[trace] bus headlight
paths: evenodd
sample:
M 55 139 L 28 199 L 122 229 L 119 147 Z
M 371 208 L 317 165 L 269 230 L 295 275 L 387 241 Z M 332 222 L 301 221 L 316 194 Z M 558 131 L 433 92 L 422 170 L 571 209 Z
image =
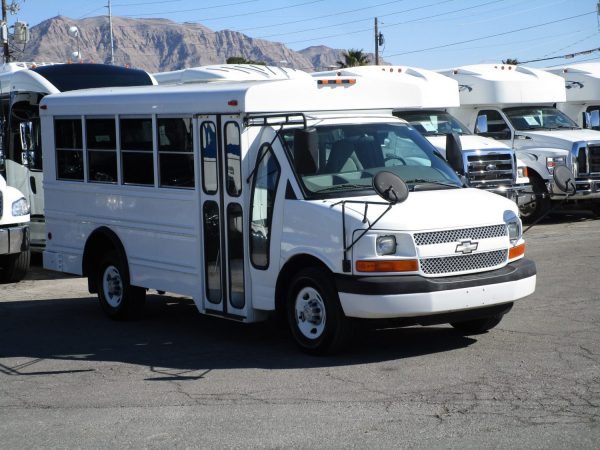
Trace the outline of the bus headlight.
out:
M 15 216 L 22 216 L 30 214 L 30 210 L 29 205 L 26 199 L 25 198 L 21 198 L 12 203 L 12 215 Z
M 396 240 L 395 236 L 391 235 L 385 235 L 383 236 L 378 236 L 376 240 L 376 251 L 378 255 L 386 255 L 395 254 L 396 250 Z
M 521 237 L 522 234 L 520 221 L 519 219 L 515 219 L 515 220 L 508 222 L 507 221 L 507 226 L 509 237 L 510 242 L 513 244 L 517 242 Z

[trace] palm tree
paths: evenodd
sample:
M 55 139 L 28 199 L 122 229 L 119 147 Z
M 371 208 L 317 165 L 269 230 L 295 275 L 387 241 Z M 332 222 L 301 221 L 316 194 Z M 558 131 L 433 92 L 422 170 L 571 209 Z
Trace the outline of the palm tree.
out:
M 516 65 L 520 64 L 518 60 L 519 59 L 513 58 L 508 58 L 504 60 L 502 60 L 502 64 L 515 65 Z
M 367 65 L 370 63 L 368 55 L 364 53 L 362 49 L 361 50 L 353 49 L 349 49 L 343 53 L 344 61 L 337 61 L 338 66 L 341 68 L 360 66 Z

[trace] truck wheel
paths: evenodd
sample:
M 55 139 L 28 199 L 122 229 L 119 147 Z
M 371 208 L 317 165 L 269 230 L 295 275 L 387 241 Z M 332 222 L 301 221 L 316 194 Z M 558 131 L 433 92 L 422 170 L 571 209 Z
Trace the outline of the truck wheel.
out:
M 351 322 L 344 314 L 331 278 L 322 269 L 308 268 L 299 272 L 291 281 L 287 297 L 287 312 L 288 322 L 293 338 L 302 350 L 311 354 L 324 354 L 333 353 L 342 349 L 347 342 L 351 332 Z
M 144 306 L 146 293 L 145 289 L 130 285 L 125 270 L 125 264 L 116 252 L 110 252 L 105 255 L 101 261 L 97 275 L 98 297 L 103 310 L 110 318 L 117 319 L 123 319 L 136 317 L 140 314 Z
M 451 323 L 451 326 L 460 332 L 465 335 L 470 335 L 481 334 L 493 328 L 500 323 L 503 317 L 503 314 L 498 315 L 486 318 Z
M 0 278 L 0 282 L 7 283 L 14 283 L 20 281 L 25 277 L 30 265 L 30 251 L 28 250 L 15 254 L 11 254 L 0 257 Z
M 521 219 L 525 222 L 529 223 L 533 222 L 546 213 L 550 208 L 551 202 L 547 195 L 548 193 L 544 181 L 539 176 L 533 175 L 530 178 L 532 189 L 534 196 L 532 201 L 519 207 Z

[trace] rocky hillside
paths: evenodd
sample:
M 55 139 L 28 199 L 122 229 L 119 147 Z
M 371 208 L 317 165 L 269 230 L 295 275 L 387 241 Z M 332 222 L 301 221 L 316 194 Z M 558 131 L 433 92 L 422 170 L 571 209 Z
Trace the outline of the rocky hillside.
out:
M 114 62 L 120 65 L 128 65 L 152 72 L 172 70 L 202 65 L 224 63 L 229 56 L 240 56 L 247 59 L 263 61 L 275 65 L 283 65 L 308 71 L 325 70 L 341 60 L 343 51 L 321 46 L 312 47 L 296 52 L 279 43 L 249 37 L 241 33 L 229 30 L 213 31 L 201 24 L 189 23 L 182 24 L 163 19 L 134 19 L 113 17 Z M 69 35 L 68 29 L 75 24 L 80 30 L 79 48 L 85 61 L 108 62 L 110 51 L 109 28 L 106 16 L 75 20 L 60 15 L 32 27 L 30 41 L 23 52 L 14 52 L 13 60 L 62 62 L 70 59 L 78 44 L 77 39 Z

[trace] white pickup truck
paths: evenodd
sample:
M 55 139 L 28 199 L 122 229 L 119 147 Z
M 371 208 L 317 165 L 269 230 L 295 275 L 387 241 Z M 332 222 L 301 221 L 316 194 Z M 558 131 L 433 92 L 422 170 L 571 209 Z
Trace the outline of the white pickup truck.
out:
M 519 159 L 527 164 L 528 174 L 536 199 L 527 209 L 520 209 L 524 219 L 534 220 L 542 216 L 551 206 L 551 194 L 556 190 L 551 175 L 556 166 L 565 165 L 573 172 L 577 189 L 570 197 L 569 205 L 589 209 L 600 215 L 600 132 L 581 128 L 565 114 L 556 108 L 554 104 L 566 102 L 565 83 L 563 78 L 542 70 L 513 65 L 491 64 L 481 64 L 460 67 L 439 72 L 456 80 L 460 88 L 460 107 L 448 109 L 477 134 L 493 138 L 514 148 Z M 593 163 L 586 167 L 581 165 L 582 158 L 587 158 Z
M 29 206 L 23 194 L 16 189 L 7 185 L 4 178 L 0 174 L 0 282 L 16 282 L 21 280 L 25 275 L 29 267 L 30 258 L 29 247 L 29 229 L 28 224 L 30 220 Z

